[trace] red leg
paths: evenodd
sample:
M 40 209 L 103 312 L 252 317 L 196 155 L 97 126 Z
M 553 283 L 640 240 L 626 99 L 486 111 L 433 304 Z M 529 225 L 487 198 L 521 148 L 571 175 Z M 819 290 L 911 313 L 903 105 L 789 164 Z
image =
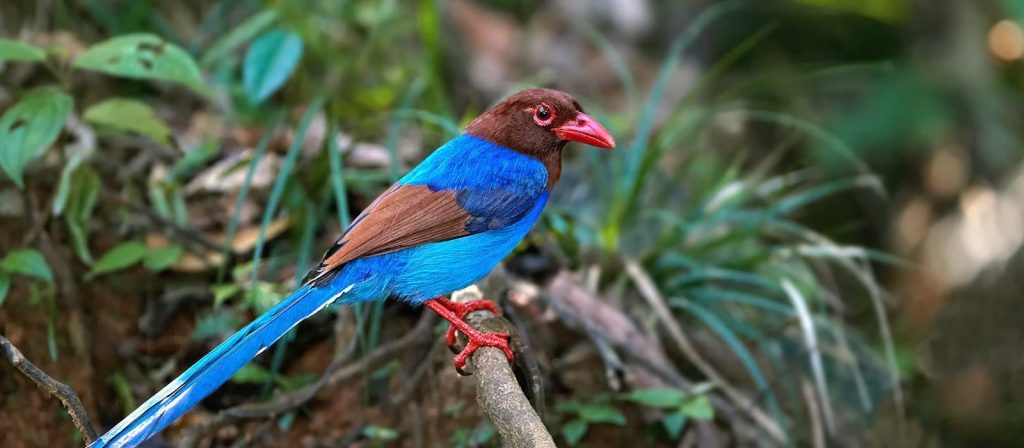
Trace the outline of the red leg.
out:
M 465 316 L 472 312 L 483 310 L 487 310 L 499 316 L 502 314 L 500 310 L 493 301 L 485 299 L 477 300 L 473 300 L 466 302 L 454 302 L 444 297 L 438 297 L 433 300 L 452 312 L 461 320 L 464 320 Z M 448 346 L 453 347 L 456 342 L 456 327 L 454 324 L 449 326 L 445 336 L 445 340 Z
M 462 318 L 468 313 L 477 310 L 486 309 L 499 314 L 492 301 L 486 300 L 481 300 L 464 303 L 456 303 L 444 298 L 438 298 L 423 303 L 429 308 L 437 313 L 443 318 L 450 322 L 451 326 L 448 333 L 452 336 L 449 345 L 454 344 L 454 330 L 462 332 L 469 340 L 465 348 L 453 359 L 457 370 L 462 373 L 467 360 L 478 348 L 487 346 L 501 349 L 505 354 L 509 362 L 513 362 L 514 357 L 508 342 L 506 333 L 483 333 L 469 326 Z M 450 336 L 446 333 L 446 339 Z

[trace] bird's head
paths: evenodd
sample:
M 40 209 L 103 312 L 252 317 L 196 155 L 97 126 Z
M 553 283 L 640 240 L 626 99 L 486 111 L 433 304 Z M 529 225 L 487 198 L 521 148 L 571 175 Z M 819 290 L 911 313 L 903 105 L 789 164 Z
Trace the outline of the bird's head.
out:
M 466 132 L 514 150 L 544 159 L 558 154 L 570 140 L 602 148 L 613 148 L 616 144 L 609 132 L 595 120 L 585 113 L 577 101 L 568 94 L 557 90 L 542 88 L 534 88 L 521 91 L 507 98 L 481 115 L 467 126 Z
M 547 188 L 552 189 L 559 178 L 561 171 L 561 151 L 570 140 L 602 148 L 615 148 L 614 139 L 604 127 L 584 112 L 579 103 L 569 94 L 557 90 L 542 88 L 533 88 L 517 92 L 485 112 L 467 126 L 465 132 L 540 160 L 546 165 L 548 177 Z

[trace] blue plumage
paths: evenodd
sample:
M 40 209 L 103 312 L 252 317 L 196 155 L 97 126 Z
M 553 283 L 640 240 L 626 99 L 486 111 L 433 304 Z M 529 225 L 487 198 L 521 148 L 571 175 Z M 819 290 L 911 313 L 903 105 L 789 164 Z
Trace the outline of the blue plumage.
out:
M 534 224 L 547 200 L 545 167 L 536 160 L 473 136 L 463 135 L 445 144 L 399 181 L 398 185 L 426 185 L 433 191 L 454 190 L 475 219 L 501 223 L 485 228 L 473 226 L 470 236 L 426 244 L 394 252 L 356 259 L 344 265 L 328 283 L 316 286 L 304 286 L 221 344 L 140 407 L 91 446 L 96 447 L 134 446 L 171 423 L 229 379 L 240 368 L 298 323 L 334 301 L 349 303 L 395 297 L 418 303 L 473 284 L 493 269 L 501 259 L 508 255 Z
M 471 341 L 454 360 L 458 370 L 478 346 L 500 347 L 511 361 L 513 354 L 503 334 L 484 334 L 468 326 L 461 317 L 474 308 L 495 310 L 493 303 L 457 304 L 435 298 L 472 284 L 484 277 L 522 240 L 541 214 L 560 171 L 561 150 L 571 140 L 606 148 L 614 147 L 614 140 L 606 130 L 581 111 L 577 102 L 565 93 L 547 89 L 528 89 L 513 95 L 468 125 L 465 133 L 442 146 L 366 208 L 308 276 L 302 287 L 210 352 L 90 446 L 95 447 L 133 447 L 167 426 L 229 379 L 238 370 L 301 321 L 331 304 L 378 300 L 394 297 L 435 310 Z M 454 329 L 445 336 L 452 344 Z

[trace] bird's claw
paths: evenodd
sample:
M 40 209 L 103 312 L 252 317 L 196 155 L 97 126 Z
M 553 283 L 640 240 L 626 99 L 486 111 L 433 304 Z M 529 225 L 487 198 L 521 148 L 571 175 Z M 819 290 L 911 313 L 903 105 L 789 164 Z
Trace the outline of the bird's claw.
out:
M 471 375 L 464 370 L 466 362 L 475 352 L 479 347 L 493 347 L 502 350 L 510 364 L 514 362 L 514 356 L 508 341 L 508 334 L 503 332 L 495 333 L 485 333 L 473 331 L 466 335 L 469 340 L 466 345 L 457 355 L 454 359 L 455 368 L 458 373 L 463 376 Z
M 508 334 L 503 332 L 485 333 L 471 327 L 464 320 L 465 315 L 475 311 L 486 310 L 498 315 L 502 314 L 492 300 L 474 300 L 466 302 L 454 302 L 442 296 L 423 303 L 451 323 L 445 335 L 445 340 L 450 350 L 457 354 L 454 359 L 455 366 L 460 375 L 468 375 L 464 368 L 469 357 L 480 347 L 493 347 L 503 350 L 510 364 L 514 362 L 514 356 L 508 341 Z M 466 346 L 460 351 L 455 349 L 457 331 L 463 333 L 468 339 Z
M 460 320 L 464 320 L 465 316 L 472 312 L 486 310 L 491 312 L 498 316 L 501 316 L 501 311 L 493 301 L 485 299 L 475 300 L 464 302 L 455 302 L 445 299 L 439 299 L 441 304 L 454 313 Z M 455 347 L 457 341 L 456 334 L 457 330 L 455 325 L 449 325 L 445 335 L 445 341 L 449 348 L 454 353 L 459 353 Z

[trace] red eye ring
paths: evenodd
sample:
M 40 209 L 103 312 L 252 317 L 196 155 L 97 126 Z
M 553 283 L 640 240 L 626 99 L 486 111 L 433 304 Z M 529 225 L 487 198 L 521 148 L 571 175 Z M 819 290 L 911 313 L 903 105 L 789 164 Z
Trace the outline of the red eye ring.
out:
M 554 109 L 543 102 L 533 109 L 533 118 L 536 124 L 543 127 L 549 126 L 555 120 L 556 116 Z

